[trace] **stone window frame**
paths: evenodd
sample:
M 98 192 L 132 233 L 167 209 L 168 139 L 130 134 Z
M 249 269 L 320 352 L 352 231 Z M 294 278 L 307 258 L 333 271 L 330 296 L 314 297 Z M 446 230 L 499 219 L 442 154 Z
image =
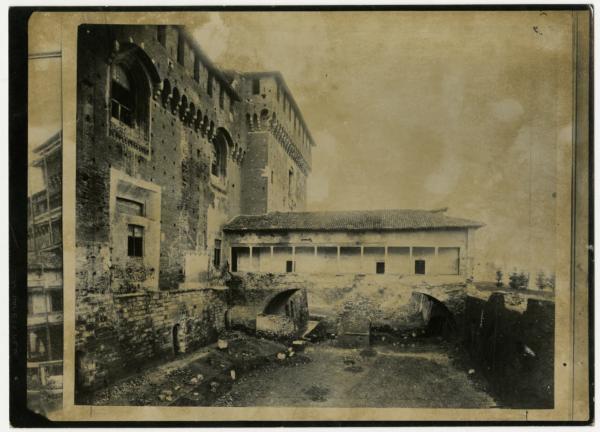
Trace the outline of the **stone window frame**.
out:
M 119 143 L 128 147 L 140 155 L 149 158 L 151 153 L 152 99 L 161 81 L 158 73 L 152 61 L 140 47 L 130 42 L 119 43 L 115 40 L 112 54 L 108 60 L 105 88 L 105 102 L 107 106 L 111 106 L 113 87 L 118 68 L 123 70 L 126 74 L 130 84 L 134 99 L 134 106 L 131 124 L 125 123 L 112 116 L 112 110 L 106 110 L 106 119 L 109 126 L 107 132 L 109 136 Z
M 134 262 L 153 270 L 153 274 L 141 283 L 144 288 L 152 290 L 158 290 L 158 285 L 160 261 L 161 237 L 162 188 L 157 184 L 137 178 L 132 177 L 121 171 L 111 166 L 110 174 L 109 216 L 110 224 L 110 243 L 113 251 L 118 245 L 122 252 L 114 256 L 111 251 L 111 261 L 120 265 L 126 265 Z M 123 242 L 122 229 L 128 228 L 124 224 L 128 225 L 132 224 L 144 227 L 143 256 L 127 256 L 127 244 Z M 117 198 L 123 198 L 136 201 L 142 201 L 133 195 L 145 194 L 143 215 L 135 215 L 119 212 L 117 208 Z

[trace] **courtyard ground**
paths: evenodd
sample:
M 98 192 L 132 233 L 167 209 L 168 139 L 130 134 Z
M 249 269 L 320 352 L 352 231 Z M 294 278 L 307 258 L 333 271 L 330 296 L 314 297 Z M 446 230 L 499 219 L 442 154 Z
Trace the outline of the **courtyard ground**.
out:
M 458 365 L 455 346 L 436 338 L 411 338 L 403 343 L 379 340 L 373 347 L 366 349 L 347 349 L 336 347 L 334 341 L 329 340 L 308 345 L 303 352 L 293 352 L 284 345 L 271 341 L 244 336 L 231 339 L 227 349 L 220 350 L 212 346 L 150 368 L 89 395 L 88 403 L 103 405 L 241 406 L 394 407 L 413 407 L 484 408 L 497 406 L 495 402 L 486 392 L 477 372 Z
M 451 358 L 451 346 L 443 343 L 417 342 L 404 347 L 382 344 L 366 350 L 337 348 L 329 342 L 308 346 L 304 354 L 310 361 L 297 363 L 292 367 L 278 367 L 270 365 L 263 369 L 252 371 L 235 382 L 230 390 L 215 401 L 215 406 L 304 406 L 327 407 L 385 407 L 482 408 L 495 407 L 495 402 L 482 387 L 481 382 L 457 366 Z

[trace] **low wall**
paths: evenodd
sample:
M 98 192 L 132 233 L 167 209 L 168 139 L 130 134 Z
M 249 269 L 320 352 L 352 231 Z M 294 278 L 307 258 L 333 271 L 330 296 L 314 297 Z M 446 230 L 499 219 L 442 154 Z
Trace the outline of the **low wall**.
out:
M 227 306 L 226 291 L 222 289 L 200 289 L 196 290 L 149 292 L 127 294 L 95 293 L 78 293 L 76 316 L 76 376 L 78 389 L 90 389 L 102 386 L 127 372 L 138 369 L 144 364 L 160 356 L 173 355 L 177 349 L 181 352 L 215 341 L 218 333 L 225 327 L 224 319 Z
M 548 300 L 524 298 L 522 304 L 513 306 L 511 299 L 505 298 L 506 294 L 492 293 L 488 299 L 468 296 L 466 300 L 464 320 L 464 342 L 471 359 L 476 365 L 476 369 L 486 377 L 493 391 L 505 405 L 517 408 L 553 408 L 554 393 L 554 301 Z

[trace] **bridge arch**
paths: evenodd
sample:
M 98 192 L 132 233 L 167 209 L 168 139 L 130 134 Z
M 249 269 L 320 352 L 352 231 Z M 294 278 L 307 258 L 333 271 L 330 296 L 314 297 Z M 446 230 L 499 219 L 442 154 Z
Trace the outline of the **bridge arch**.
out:
M 286 313 L 285 307 L 289 300 L 295 293 L 299 291 L 299 288 L 295 288 L 293 289 L 288 289 L 280 292 L 274 295 L 267 301 L 265 306 L 262 311 L 263 314 L 282 314 Z
M 428 334 L 433 335 L 439 335 L 447 337 L 454 333 L 457 329 L 455 315 L 445 302 L 427 293 L 419 291 L 413 291 L 413 301 L 416 308 L 415 312 L 420 313 L 426 326 L 425 329 Z

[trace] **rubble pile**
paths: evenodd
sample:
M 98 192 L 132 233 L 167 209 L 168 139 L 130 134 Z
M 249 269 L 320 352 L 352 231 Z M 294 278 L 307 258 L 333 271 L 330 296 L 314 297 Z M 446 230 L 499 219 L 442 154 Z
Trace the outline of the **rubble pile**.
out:
M 223 333 L 217 343 L 212 346 L 198 352 L 129 378 L 120 381 L 95 393 L 93 403 L 99 405 L 111 405 L 120 404 L 124 405 L 177 406 L 210 406 L 221 396 L 230 390 L 233 383 L 252 371 L 270 367 L 292 366 L 309 361 L 308 357 L 297 353 L 304 350 L 306 341 L 300 340 L 293 341 L 290 346 L 269 340 L 252 337 L 239 332 Z

